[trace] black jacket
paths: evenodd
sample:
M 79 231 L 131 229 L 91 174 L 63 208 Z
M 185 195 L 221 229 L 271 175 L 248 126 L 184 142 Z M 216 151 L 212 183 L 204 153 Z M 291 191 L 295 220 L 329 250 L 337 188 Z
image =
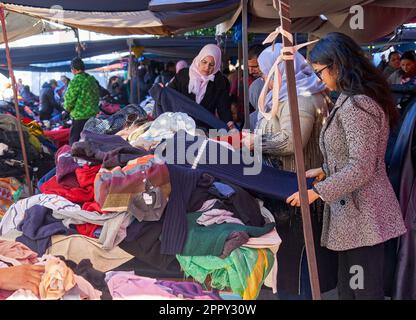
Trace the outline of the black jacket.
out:
M 216 72 L 214 81 L 210 81 L 207 86 L 205 94 L 200 104 L 202 106 L 210 112 L 215 115 L 217 112 L 220 119 L 226 123 L 233 120 L 230 108 L 229 90 L 230 86 L 228 79 L 220 72 Z M 191 99 L 195 102 L 195 94 L 191 93 L 188 93 L 189 77 L 189 69 L 187 68 L 178 72 L 168 86 L 183 94 Z M 198 127 L 200 125 L 197 121 Z
M 61 110 L 60 104 L 55 100 L 54 95 L 54 91 L 50 85 L 51 84 L 45 83 L 44 83 L 41 90 L 40 95 L 40 105 L 39 109 L 41 120 L 46 120 L 50 119 L 54 109 Z

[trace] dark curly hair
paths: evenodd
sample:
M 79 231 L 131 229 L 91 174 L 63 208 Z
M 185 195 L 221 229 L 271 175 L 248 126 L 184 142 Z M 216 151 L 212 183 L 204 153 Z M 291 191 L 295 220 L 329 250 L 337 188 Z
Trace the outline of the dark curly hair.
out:
M 397 123 L 398 117 L 398 113 L 391 92 L 389 85 L 378 69 L 374 66 L 357 43 L 347 35 L 336 32 L 327 34 L 324 38 L 320 39 L 311 51 L 309 55 L 309 62 L 330 66 L 329 68 L 337 70 L 337 91 L 348 96 L 361 95 L 365 95 L 376 101 L 386 114 L 392 127 Z

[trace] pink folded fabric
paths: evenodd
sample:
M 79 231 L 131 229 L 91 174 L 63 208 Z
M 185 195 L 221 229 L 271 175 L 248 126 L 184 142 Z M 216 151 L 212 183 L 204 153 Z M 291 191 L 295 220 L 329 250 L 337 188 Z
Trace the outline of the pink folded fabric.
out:
M 229 211 L 221 209 L 212 209 L 210 210 L 205 212 L 197 219 L 197 223 L 201 225 L 207 226 L 215 224 L 230 223 L 239 224 L 244 225 L 244 224 L 240 219 L 233 217 L 233 213 Z
M 0 240 L 0 255 L 17 260 L 22 264 L 33 264 L 37 262 L 38 255 L 30 249 L 25 245 L 19 242 L 13 241 L 4 240 Z
M 157 297 L 157 299 L 164 298 L 173 299 L 177 299 L 177 297 L 160 288 L 156 283 L 155 285 L 156 279 L 144 277 L 137 276 L 128 272 L 115 272 L 108 281 L 107 283 L 110 293 L 114 299 L 140 299 L 144 297 Z

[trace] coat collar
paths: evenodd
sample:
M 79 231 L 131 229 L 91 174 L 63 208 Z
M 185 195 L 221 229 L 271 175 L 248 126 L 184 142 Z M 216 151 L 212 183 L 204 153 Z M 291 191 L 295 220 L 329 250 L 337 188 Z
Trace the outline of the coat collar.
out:
M 323 133 L 327 128 L 329 124 L 332 120 L 336 112 L 346 101 L 346 100 L 350 97 L 346 95 L 342 93 L 341 93 L 336 102 L 330 113 L 325 122 L 322 128 L 321 132 Z

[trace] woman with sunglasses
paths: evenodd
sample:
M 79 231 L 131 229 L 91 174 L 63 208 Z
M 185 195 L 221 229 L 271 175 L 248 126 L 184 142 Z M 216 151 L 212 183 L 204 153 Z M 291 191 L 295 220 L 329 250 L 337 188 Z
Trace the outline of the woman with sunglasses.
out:
M 168 86 L 185 95 L 215 115 L 218 114 L 219 118 L 225 122 L 230 129 L 235 128 L 230 108 L 229 89 L 230 85 L 227 78 L 220 72 L 221 62 L 221 50 L 216 44 L 208 44 L 202 48 L 198 55 L 194 59 L 189 68 L 184 68 L 178 72 Z M 203 122 L 196 121 L 197 126 L 202 128 L 209 129 Z
M 306 176 L 317 179 L 312 190 L 308 190 L 309 204 L 321 198 L 325 204 L 321 245 L 338 253 L 338 290 L 340 299 L 384 299 L 384 246 L 387 240 L 402 236 L 406 231 L 399 205 L 386 173 L 386 166 L 384 160 L 389 130 L 398 117 L 387 82 L 366 57 L 360 47 L 349 37 L 340 33 L 330 33 L 316 44 L 309 56 L 312 65 L 328 89 L 338 91 L 340 95 L 321 132 L 319 143 L 324 159 L 322 167 L 307 171 Z M 298 192 L 286 199 L 291 206 L 301 206 Z M 355 282 L 352 276 L 359 274 Z

